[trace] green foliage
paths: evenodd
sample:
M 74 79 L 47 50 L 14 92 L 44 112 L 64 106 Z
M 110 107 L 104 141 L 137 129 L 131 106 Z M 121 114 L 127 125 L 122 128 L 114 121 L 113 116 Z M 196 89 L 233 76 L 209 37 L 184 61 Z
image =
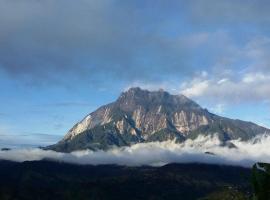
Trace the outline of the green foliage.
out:
M 172 164 L 161 167 L 149 167 L 145 166 L 139 167 L 129 167 L 110 165 L 90 166 L 92 165 L 74 165 L 63 163 L 44 161 L 38 161 L 19 163 L 0 161 L 0 199 L 13 200 L 17 199 L 22 200 L 48 200 L 52 199 L 63 200 L 80 200 L 93 199 L 104 200 L 110 199 L 114 200 L 129 199 L 160 199 L 165 200 L 178 199 L 189 200 L 207 198 L 211 200 L 218 199 L 216 197 L 236 195 L 240 198 L 233 198 L 240 200 L 242 196 L 250 193 L 249 180 L 251 173 L 249 169 L 238 167 L 200 164 Z M 236 192 L 233 191 L 223 190 L 224 187 L 229 188 L 237 188 Z M 227 199 L 225 198 L 219 200 Z
M 200 199 L 201 200 L 247 200 L 252 198 L 247 194 L 243 193 L 243 192 L 238 190 L 237 188 L 228 187 L 218 191 L 216 191 L 210 194 L 205 197 Z
M 270 164 L 263 163 L 259 163 L 255 165 L 254 164 L 252 171 L 252 180 L 254 191 L 254 200 L 269 200 L 270 198 Z

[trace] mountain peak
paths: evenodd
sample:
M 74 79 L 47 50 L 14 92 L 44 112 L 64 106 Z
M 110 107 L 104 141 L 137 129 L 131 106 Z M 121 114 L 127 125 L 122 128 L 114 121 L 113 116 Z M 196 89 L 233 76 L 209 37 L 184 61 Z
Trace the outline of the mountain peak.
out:
M 124 92 L 131 93 L 141 92 L 144 91 L 148 91 L 148 90 L 140 88 L 141 87 L 131 87 L 126 91 Z
M 162 94 L 164 93 L 169 95 L 169 94 L 168 92 L 161 88 L 157 90 L 154 91 L 150 90 L 152 91 L 145 89 L 143 89 L 139 87 L 130 87 L 129 89 L 122 93 L 130 93 L 134 94 L 145 93 L 150 93 L 154 92 Z
M 135 99 L 142 98 L 149 98 L 152 100 L 155 98 L 157 98 L 165 100 L 174 100 L 176 104 L 177 103 L 192 102 L 193 102 L 192 100 L 185 96 L 181 94 L 175 95 L 168 92 L 161 88 L 157 90 L 152 90 L 142 89 L 139 87 L 132 87 L 130 88 L 124 92 L 123 91 L 118 99 L 129 98 L 137 98 Z
M 182 94 L 178 95 L 173 95 L 168 92 L 163 90 L 164 89 L 160 89 L 156 91 L 151 91 L 142 89 L 139 87 L 132 87 L 126 91 L 121 94 L 117 101 L 121 107 L 125 110 L 132 110 L 136 109 L 136 106 L 140 106 L 144 107 L 151 108 L 158 106 L 163 106 L 167 108 L 166 110 L 184 109 L 184 108 L 193 110 L 194 109 L 201 109 L 201 107 L 196 103 Z
M 153 94 L 155 93 L 157 95 L 170 95 L 170 94 L 162 89 L 160 89 L 156 91 L 149 90 L 140 88 L 141 87 L 132 87 L 127 90 L 123 92 L 122 91 L 121 97 L 122 95 L 132 97 L 132 96 L 136 96 L 138 97 L 146 95 Z
M 149 93 L 150 91 L 143 89 L 142 89 L 139 87 L 132 87 L 127 90 L 121 93 L 120 97 L 119 98 L 135 97 L 136 95 L 137 97 L 140 96 L 145 95 Z

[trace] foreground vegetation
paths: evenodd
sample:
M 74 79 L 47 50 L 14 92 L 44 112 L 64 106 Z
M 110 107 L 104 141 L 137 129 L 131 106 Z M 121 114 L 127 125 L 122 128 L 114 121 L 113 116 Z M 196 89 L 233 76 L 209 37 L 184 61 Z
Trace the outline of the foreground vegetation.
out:
M 161 167 L 150 167 L 146 166 L 138 167 L 129 167 L 110 165 L 93 166 L 87 165 L 76 165 L 46 161 L 39 161 L 19 163 L 5 161 L 1 161 L 0 166 L 0 199 L 40 200 L 59 199 L 72 200 L 77 199 L 81 200 L 90 199 L 113 199 L 117 200 L 122 199 L 181 199 L 186 200 L 199 199 L 220 200 L 233 199 L 238 200 L 251 198 L 252 189 L 250 184 L 251 174 L 251 170 L 246 168 L 226 166 L 199 164 L 171 164 Z

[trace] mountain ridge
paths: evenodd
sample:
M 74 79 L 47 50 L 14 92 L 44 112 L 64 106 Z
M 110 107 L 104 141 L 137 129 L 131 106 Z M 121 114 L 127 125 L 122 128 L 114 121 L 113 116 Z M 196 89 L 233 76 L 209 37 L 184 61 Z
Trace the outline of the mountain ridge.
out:
M 147 142 L 173 140 L 177 142 L 181 142 L 187 139 L 193 139 L 200 135 L 212 135 L 217 134 L 221 141 L 225 142 L 232 139 L 236 139 L 247 140 L 259 134 L 270 133 L 269 129 L 257 125 L 251 122 L 247 122 L 240 120 L 235 120 L 219 116 L 209 112 L 207 109 L 203 109 L 200 105 L 183 95 L 172 95 L 163 90 L 153 91 L 143 90 L 139 87 L 135 87 L 123 92 L 116 101 L 100 107 L 95 111 L 86 116 L 83 120 L 74 125 L 61 141 L 53 145 L 46 148 L 58 151 L 68 152 L 76 150 L 89 149 L 95 150 L 100 149 L 106 150 L 114 146 L 128 146 L 136 143 Z

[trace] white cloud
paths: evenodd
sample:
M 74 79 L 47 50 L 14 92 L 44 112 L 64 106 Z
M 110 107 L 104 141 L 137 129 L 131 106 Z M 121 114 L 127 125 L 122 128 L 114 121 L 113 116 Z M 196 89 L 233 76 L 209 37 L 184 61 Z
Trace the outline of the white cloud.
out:
M 201 73 L 202 77 L 207 77 L 208 76 L 208 72 L 206 71 L 202 71 Z
M 212 101 L 218 104 L 226 103 L 228 104 L 254 102 L 267 102 L 270 98 L 270 46 L 270 38 L 265 36 L 257 36 L 252 38 L 244 44 L 242 46 L 234 44 L 232 41 L 228 40 L 228 44 L 223 48 L 228 49 L 222 53 L 210 71 L 206 72 L 207 76 L 202 76 L 201 73 L 196 75 L 190 80 L 185 81 L 180 88 L 180 92 L 192 98 L 204 98 Z
M 222 84 L 228 81 L 228 79 L 226 78 L 224 78 L 220 80 L 216 83 L 218 84 Z
M 242 74 L 238 73 L 238 77 L 236 78 L 232 76 L 219 79 L 219 75 L 214 74 L 205 78 L 200 76 L 201 77 L 195 77 L 192 81 L 183 83 L 181 86 L 180 92 L 187 96 L 191 98 L 202 98 L 210 100 L 214 102 L 223 103 L 227 103 L 229 104 L 243 102 L 245 103 L 250 102 L 257 102 L 255 101 L 266 102 L 270 97 L 270 73 L 256 72 L 258 73 L 246 73 Z
M 207 80 L 200 81 L 196 80 L 191 83 L 191 87 L 189 87 L 183 90 L 184 91 L 180 92 L 188 97 L 199 96 L 203 95 L 205 91 L 209 88 L 209 81 Z
M 251 73 L 245 74 L 242 80 L 243 82 L 248 83 L 264 82 L 269 81 L 270 83 L 270 75 L 263 74 L 262 72 L 259 72 L 255 73 Z
M 221 103 L 222 104 L 218 104 L 214 106 L 211 110 L 212 111 L 217 114 L 224 114 L 225 108 L 226 110 L 226 105 Z
M 115 164 L 132 166 L 147 165 L 151 165 L 155 166 L 159 165 L 163 165 L 167 163 L 186 163 L 195 162 L 221 164 L 236 165 L 247 167 L 251 167 L 256 162 L 270 162 L 270 153 L 269 149 L 270 141 L 270 137 L 264 136 L 257 137 L 250 141 L 244 142 L 238 140 L 230 141 L 238 147 L 236 148 L 231 148 L 220 146 L 220 142 L 217 137 L 207 137 L 199 136 L 195 141 L 188 140 L 181 144 L 177 144 L 173 141 L 146 143 L 135 144 L 129 147 L 117 148 L 107 151 L 99 151 L 95 152 L 88 150 L 69 153 L 59 153 L 52 151 L 46 151 L 39 149 L 17 149 L 9 151 L 0 151 L 0 159 L 12 160 L 21 162 L 26 161 L 48 159 L 80 164 Z M 206 154 L 205 152 L 213 152 L 215 155 Z

